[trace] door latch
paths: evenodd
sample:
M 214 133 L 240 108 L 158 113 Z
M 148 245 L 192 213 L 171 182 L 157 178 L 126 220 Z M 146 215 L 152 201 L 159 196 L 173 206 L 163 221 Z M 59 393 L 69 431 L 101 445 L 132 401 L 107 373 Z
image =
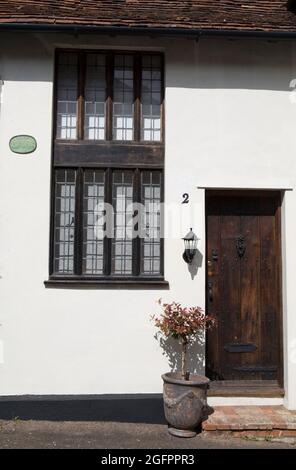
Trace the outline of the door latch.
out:
M 236 237 L 236 247 L 237 253 L 239 258 L 242 258 L 244 256 L 246 249 L 246 245 L 245 238 L 241 235 L 240 235 Z
M 215 249 L 213 249 L 212 252 L 212 261 L 216 261 L 214 262 L 218 261 L 218 251 Z
M 213 300 L 213 283 L 212 281 L 208 281 L 208 298 L 209 302 L 212 302 Z

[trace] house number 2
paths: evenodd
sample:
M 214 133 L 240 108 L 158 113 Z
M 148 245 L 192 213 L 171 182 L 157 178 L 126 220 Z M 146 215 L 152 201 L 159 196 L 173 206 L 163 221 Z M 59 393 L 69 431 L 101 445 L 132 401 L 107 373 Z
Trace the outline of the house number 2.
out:
M 188 193 L 184 193 L 182 196 L 183 199 L 182 204 L 188 204 L 189 202 L 189 195 Z

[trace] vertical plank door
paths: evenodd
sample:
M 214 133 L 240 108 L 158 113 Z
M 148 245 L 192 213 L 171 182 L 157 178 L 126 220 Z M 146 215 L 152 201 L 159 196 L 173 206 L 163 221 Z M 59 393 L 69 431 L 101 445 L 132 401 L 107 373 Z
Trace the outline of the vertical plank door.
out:
M 277 381 L 278 385 L 282 383 L 282 360 L 281 355 L 282 327 L 281 304 L 281 261 L 280 216 L 281 194 L 277 192 L 233 191 L 208 191 L 206 197 L 207 239 L 207 311 L 218 318 L 218 327 L 207 334 L 207 374 L 213 381 Z

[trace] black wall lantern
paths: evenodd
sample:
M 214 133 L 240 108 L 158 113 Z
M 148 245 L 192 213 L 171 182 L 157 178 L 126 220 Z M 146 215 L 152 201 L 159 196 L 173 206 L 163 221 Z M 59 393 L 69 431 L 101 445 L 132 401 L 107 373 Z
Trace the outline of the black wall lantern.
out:
M 197 251 L 197 237 L 192 230 L 192 228 L 190 228 L 190 230 L 184 238 L 183 238 L 185 250 L 184 249 L 183 257 L 184 261 L 188 264 L 191 264 L 194 257 Z

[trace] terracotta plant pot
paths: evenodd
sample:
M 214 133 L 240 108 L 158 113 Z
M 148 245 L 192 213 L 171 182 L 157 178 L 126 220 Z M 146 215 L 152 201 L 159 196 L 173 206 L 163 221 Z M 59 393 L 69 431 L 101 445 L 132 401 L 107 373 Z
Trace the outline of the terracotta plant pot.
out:
M 182 437 L 194 437 L 196 434 L 196 429 L 200 424 L 207 410 L 207 392 L 209 381 L 207 377 L 195 374 L 190 374 L 189 380 L 183 380 L 180 373 L 171 372 L 161 376 L 164 382 L 163 391 L 165 417 L 169 425 L 169 433 L 175 436 Z

